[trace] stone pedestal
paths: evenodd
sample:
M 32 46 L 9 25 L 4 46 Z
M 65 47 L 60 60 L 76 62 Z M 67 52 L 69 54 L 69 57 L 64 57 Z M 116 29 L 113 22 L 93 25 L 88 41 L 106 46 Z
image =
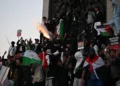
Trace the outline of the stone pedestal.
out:
M 48 18 L 49 14 L 49 0 L 43 0 L 43 15 L 41 16 L 44 16 Z
M 107 16 L 106 14 L 107 18 L 107 22 L 110 22 L 108 21 L 112 20 L 113 13 L 113 9 L 112 4 L 110 0 L 107 0 Z

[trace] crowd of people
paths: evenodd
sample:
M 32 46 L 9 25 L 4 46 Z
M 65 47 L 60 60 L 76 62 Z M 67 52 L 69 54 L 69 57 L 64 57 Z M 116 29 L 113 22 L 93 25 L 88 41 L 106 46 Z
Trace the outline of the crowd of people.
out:
M 22 37 L 15 43 L 15 41 L 12 41 L 10 47 L 8 51 L 7 60 L 3 58 L 6 53 L 0 58 L 0 63 L 1 61 L 3 65 L 10 67 L 9 73 L 8 74 L 7 79 L 11 85 L 2 85 L 5 86 L 119 86 L 120 82 L 120 49 L 111 49 L 110 46 L 109 38 L 114 37 L 116 37 L 112 28 L 110 24 L 109 26 L 109 30 L 110 28 L 111 35 L 107 36 L 98 35 L 96 28 L 94 28 L 98 26 L 94 26 L 96 22 L 101 22 L 102 27 L 105 22 L 104 15 L 103 10 L 99 8 L 102 6 L 90 6 L 87 13 L 86 19 L 83 18 L 85 17 L 80 17 L 75 14 L 69 13 L 63 14 L 59 17 L 56 17 L 52 19 L 48 19 L 45 17 L 43 17 L 43 24 L 45 28 L 49 31 L 50 35 L 52 38 L 52 40 L 48 39 L 44 37 L 43 33 L 40 32 L 40 39 L 35 39 L 35 42 L 32 41 L 32 39 L 27 40 Z M 23 56 L 24 54 L 27 50 L 31 50 L 35 52 L 39 55 L 38 56 L 42 62 L 42 65 L 36 64 L 31 64 L 30 66 L 26 66 L 22 64 L 23 60 Z M 80 47 L 78 46 L 78 42 L 83 42 L 84 46 Z M 115 25 L 119 32 L 119 26 L 115 24 Z M 113 2 L 113 6 L 117 5 Z M 119 33 L 118 36 L 119 38 Z

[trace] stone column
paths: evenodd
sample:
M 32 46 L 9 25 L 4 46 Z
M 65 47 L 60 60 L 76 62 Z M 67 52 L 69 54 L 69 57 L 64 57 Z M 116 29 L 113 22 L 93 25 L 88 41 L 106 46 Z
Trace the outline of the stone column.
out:
M 43 16 L 47 17 L 48 19 L 49 13 L 49 0 L 43 0 Z
M 112 20 L 113 13 L 113 9 L 112 4 L 110 0 L 107 0 L 107 16 L 106 14 L 107 18 L 107 22 L 110 22 L 108 21 Z
M 108 22 L 112 19 L 113 13 L 113 9 L 112 4 L 110 0 L 107 0 L 107 22 Z M 120 6 L 120 0 L 115 0 L 118 5 Z
M 120 6 L 120 0 L 115 0 L 119 6 Z

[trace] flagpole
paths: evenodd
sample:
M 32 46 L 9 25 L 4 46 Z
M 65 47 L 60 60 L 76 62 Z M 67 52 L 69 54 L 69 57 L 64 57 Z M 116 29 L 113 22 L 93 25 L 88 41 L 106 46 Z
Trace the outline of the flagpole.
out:
M 18 35 L 18 39 L 19 41 L 19 37 Z
M 6 39 L 9 45 L 10 45 L 10 43 L 7 37 L 6 38 Z

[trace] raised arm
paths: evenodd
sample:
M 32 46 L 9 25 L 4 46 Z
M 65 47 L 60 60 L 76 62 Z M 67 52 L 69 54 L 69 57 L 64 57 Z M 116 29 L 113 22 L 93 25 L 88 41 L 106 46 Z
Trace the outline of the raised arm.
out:
M 18 40 L 17 43 L 18 46 L 20 41 L 20 40 Z

